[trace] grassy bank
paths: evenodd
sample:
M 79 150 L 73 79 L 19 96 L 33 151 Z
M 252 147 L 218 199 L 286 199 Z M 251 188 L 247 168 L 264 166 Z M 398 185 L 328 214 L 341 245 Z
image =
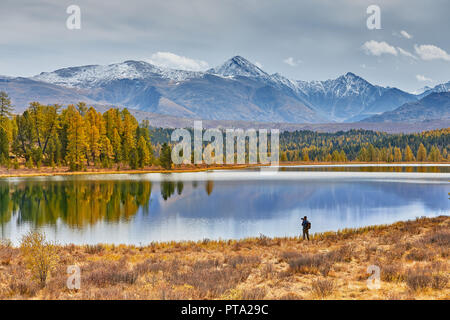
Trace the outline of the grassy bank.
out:
M 268 238 L 263 236 L 237 241 L 214 241 L 155 243 L 147 246 L 104 245 L 82 246 L 71 245 L 54 247 L 58 257 L 58 263 L 45 282 L 41 285 L 24 262 L 24 250 L 4 243 L 0 247 L 0 299 L 7 299 L 450 299 L 448 276 L 450 246 L 450 217 L 442 216 L 435 218 L 422 218 L 390 225 L 376 226 L 316 234 L 309 242 L 294 238 Z M 68 265 L 78 265 L 81 269 L 81 288 L 77 290 L 66 289 Z M 372 290 L 367 287 L 367 267 L 374 264 L 381 268 L 381 288 Z
M 0 167 L 0 178 L 11 177 L 23 177 L 44 176 L 67 175 L 105 174 L 118 174 L 149 173 L 161 173 L 184 172 L 199 172 L 211 170 L 241 169 L 262 166 L 259 164 L 207 165 L 202 165 L 181 165 L 169 170 L 156 166 L 149 167 L 142 169 L 130 169 L 125 167 L 121 168 L 111 168 L 109 169 L 93 167 L 88 167 L 83 171 L 70 171 L 68 167 L 50 167 L 32 168 L 30 169 L 23 166 L 17 169 L 11 168 Z M 407 164 L 411 165 L 416 164 L 450 164 L 449 162 L 398 162 L 394 163 L 382 162 L 360 162 L 356 161 L 348 162 L 312 162 L 298 161 L 296 162 L 280 162 L 280 165 L 286 166 L 309 165 L 324 165 L 367 164 L 385 164 L 390 165 Z

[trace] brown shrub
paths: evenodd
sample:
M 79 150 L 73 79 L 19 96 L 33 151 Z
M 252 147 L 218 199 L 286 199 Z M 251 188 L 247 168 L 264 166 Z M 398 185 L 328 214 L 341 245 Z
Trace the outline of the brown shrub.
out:
M 421 261 L 432 260 L 433 256 L 434 256 L 433 253 L 426 249 L 422 249 L 414 248 L 407 254 L 405 258 L 408 260 L 415 261 Z
M 295 258 L 288 260 L 289 268 L 292 272 L 297 273 L 316 273 L 320 265 L 324 263 L 325 256 L 322 254 L 305 254 L 305 255 Z
M 35 296 L 38 291 L 39 291 L 39 287 L 37 283 L 33 281 L 15 278 L 9 285 L 9 289 L 13 292 L 11 293 L 17 293 L 22 296 L 26 296 L 31 297 Z
M 267 236 L 263 234 L 260 234 L 258 239 L 257 240 L 257 244 L 261 246 L 266 246 L 270 245 L 271 241 L 271 239 Z
M 316 280 L 315 279 L 312 283 L 311 290 L 315 296 L 316 296 L 322 299 L 332 294 L 335 289 L 335 285 L 334 284 L 331 280 L 325 279 L 322 280 L 320 279 Z
M 221 269 L 211 269 L 207 268 L 203 269 L 193 269 L 187 272 L 167 274 L 166 278 L 169 282 L 175 285 L 184 285 L 186 284 L 193 287 L 199 291 L 200 298 L 211 298 L 219 296 L 228 290 L 233 288 L 238 284 L 246 280 L 250 273 L 250 268 L 234 268 L 230 266 L 227 266 Z
M 4 246 L 0 247 L 0 265 L 5 265 L 3 266 L 10 265 L 14 255 L 16 254 L 16 249 L 13 248 L 9 246 Z
M 408 287 L 414 291 L 415 291 L 426 288 L 431 286 L 432 277 L 430 273 L 426 270 L 425 269 L 415 268 L 417 269 L 412 269 L 407 272 L 406 277 L 406 283 Z
M 381 269 L 381 280 L 384 281 L 389 282 L 393 282 L 400 281 L 404 279 L 404 275 L 403 275 L 401 266 L 396 264 L 387 264 L 389 265 L 384 265 Z
M 258 287 L 254 287 L 256 288 L 247 289 L 243 290 L 242 295 L 242 299 L 245 300 L 259 300 L 263 299 L 266 295 L 267 290 L 264 288 Z
M 134 267 L 134 271 L 138 274 L 141 275 L 147 273 L 153 272 L 154 273 L 161 271 L 165 273 L 173 273 L 177 272 L 180 266 L 179 262 L 177 259 L 173 259 L 169 261 L 157 261 L 156 259 L 152 258 L 148 259 L 143 262 L 138 264 Z
M 262 275 L 264 278 L 268 278 L 272 277 L 275 273 L 275 270 L 273 264 L 269 263 L 267 263 L 263 265 L 262 270 Z
M 286 252 L 281 255 L 286 258 L 285 259 L 289 265 L 289 269 L 293 272 L 304 273 L 315 273 L 320 272 L 324 275 L 328 275 L 329 272 L 334 263 L 339 262 L 346 261 L 350 261 L 353 255 L 353 247 L 349 245 L 344 245 L 338 249 L 326 253 L 310 254 L 294 254 L 291 252 Z
M 431 287 L 434 289 L 439 289 L 437 290 L 443 289 L 445 288 L 448 282 L 448 279 L 446 275 L 442 274 L 434 274 L 433 276 L 432 274 Z
M 259 264 L 261 260 L 260 257 L 256 256 L 250 256 L 238 255 L 236 256 L 229 256 L 225 257 L 225 262 L 234 268 L 235 268 L 239 265 L 244 264 Z
M 92 263 L 81 273 L 84 275 L 83 280 L 85 279 L 86 281 L 95 285 L 99 287 L 105 287 L 108 285 L 112 285 L 120 283 L 130 284 L 130 285 L 135 283 L 137 279 L 139 274 L 134 270 L 128 270 L 125 263 L 123 261 L 117 262 L 109 262 L 104 261 L 100 262 Z
M 288 293 L 287 293 L 280 297 L 280 300 L 299 300 L 303 299 L 302 297 L 295 293 L 291 292 L 290 292 Z
M 89 254 L 97 254 L 101 253 L 104 249 L 103 245 L 99 244 L 95 245 L 85 245 L 85 252 Z
M 449 247 L 450 245 L 450 232 L 446 230 L 440 230 L 433 233 L 429 234 L 424 237 L 423 240 L 426 243 L 442 247 Z

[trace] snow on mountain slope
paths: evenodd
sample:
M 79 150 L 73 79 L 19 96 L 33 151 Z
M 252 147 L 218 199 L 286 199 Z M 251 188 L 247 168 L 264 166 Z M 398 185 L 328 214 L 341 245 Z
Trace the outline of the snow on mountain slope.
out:
M 235 56 L 219 66 L 203 72 L 196 72 L 164 68 L 142 61 L 128 61 L 103 66 L 99 65 L 92 65 L 60 69 L 53 72 L 44 72 L 31 78 L 34 80 L 77 89 L 87 90 L 88 97 L 103 103 L 114 103 L 133 108 L 155 112 L 170 112 L 158 102 L 163 98 L 198 116 L 209 116 L 217 119 L 225 117 L 251 119 L 252 115 L 262 121 L 280 120 L 287 121 L 318 121 L 323 118 L 329 121 L 354 121 L 373 115 L 392 110 L 405 103 L 412 102 L 432 92 L 449 91 L 450 82 L 425 91 L 420 95 L 415 95 L 393 88 L 373 85 L 364 79 L 350 72 L 337 78 L 323 81 L 300 81 L 289 79 L 277 73 L 271 75 L 241 56 Z
M 391 110 L 406 102 L 414 101 L 418 99 L 413 95 L 394 88 L 384 87 L 373 85 L 364 79 L 350 72 L 335 79 L 320 81 L 298 81 L 298 91 L 320 111 L 330 115 L 332 119 L 338 122 L 356 118 L 362 114 L 378 113 Z
M 209 73 L 227 77 L 243 76 L 244 77 L 254 77 L 269 78 L 269 75 L 261 69 L 241 56 L 236 56 L 224 62 L 221 66 L 207 70 L 207 73 Z
M 436 86 L 432 88 L 428 87 L 425 87 L 426 91 L 425 89 L 421 94 L 418 95 L 420 99 L 432 93 L 439 93 L 446 92 L 450 92 L 450 80 L 449 82 L 437 85 Z
M 123 79 L 145 79 L 151 77 L 162 77 L 160 78 L 176 81 L 182 81 L 191 78 L 202 76 L 202 73 L 164 68 L 158 67 L 143 61 L 134 61 L 130 60 L 122 63 L 118 63 L 107 65 L 91 65 L 76 67 L 65 68 L 57 70 L 53 72 L 44 72 L 31 78 L 32 79 L 69 87 L 76 87 L 89 88 L 105 82 Z

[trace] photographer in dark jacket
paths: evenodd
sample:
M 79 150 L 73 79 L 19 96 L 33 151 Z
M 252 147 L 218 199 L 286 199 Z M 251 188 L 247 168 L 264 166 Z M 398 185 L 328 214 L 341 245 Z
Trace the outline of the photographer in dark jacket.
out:
M 303 239 L 304 241 L 306 237 L 307 238 L 309 242 L 309 230 L 311 227 L 311 223 L 307 220 L 307 216 L 304 216 L 304 218 L 302 218 L 303 235 Z

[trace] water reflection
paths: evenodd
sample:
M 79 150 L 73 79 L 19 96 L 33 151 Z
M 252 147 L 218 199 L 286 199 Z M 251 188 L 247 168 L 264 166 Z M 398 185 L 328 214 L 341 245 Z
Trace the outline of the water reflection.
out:
M 26 181 L 16 184 L 12 184 L 5 182 L 0 183 L 0 221 L 6 224 L 12 217 L 12 213 L 18 213 L 18 224 L 29 222 L 38 227 L 43 225 L 54 224 L 59 218 L 66 224 L 72 227 L 81 228 L 88 224 L 94 224 L 99 221 L 114 222 L 121 220 L 128 220 L 132 217 L 142 208 L 143 213 L 148 213 L 149 203 L 152 187 L 152 183 L 148 181 L 137 182 L 133 181 L 97 181 L 69 180 L 56 182 Z
M 305 173 L 284 172 L 279 176 L 263 178 L 251 171 L 245 179 L 246 172 L 228 170 L 224 172 L 162 175 L 122 175 L 48 178 L 6 179 L 0 180 L 0 237 L 10 238 L 15 244 L 28 229 L 38 228 L 43 230 L 60 243 L 95 243 L 100 242 L 140 244 L 154 241 L 242 238 L 264 234 L 271 236 L 297 235 L 299 231 L 300 217 L 306 215 L 312 219 L 314 232 L 398 221 L 424 215 L 429 216 L 448 214 L 450 210 L 448 174 L 441 175 L 421 173 L 419 178 L 414 174 L 392 174 L 382 175 L 371 173 L 355 175 L 351 173 L 317 175 L 317 172 Z

